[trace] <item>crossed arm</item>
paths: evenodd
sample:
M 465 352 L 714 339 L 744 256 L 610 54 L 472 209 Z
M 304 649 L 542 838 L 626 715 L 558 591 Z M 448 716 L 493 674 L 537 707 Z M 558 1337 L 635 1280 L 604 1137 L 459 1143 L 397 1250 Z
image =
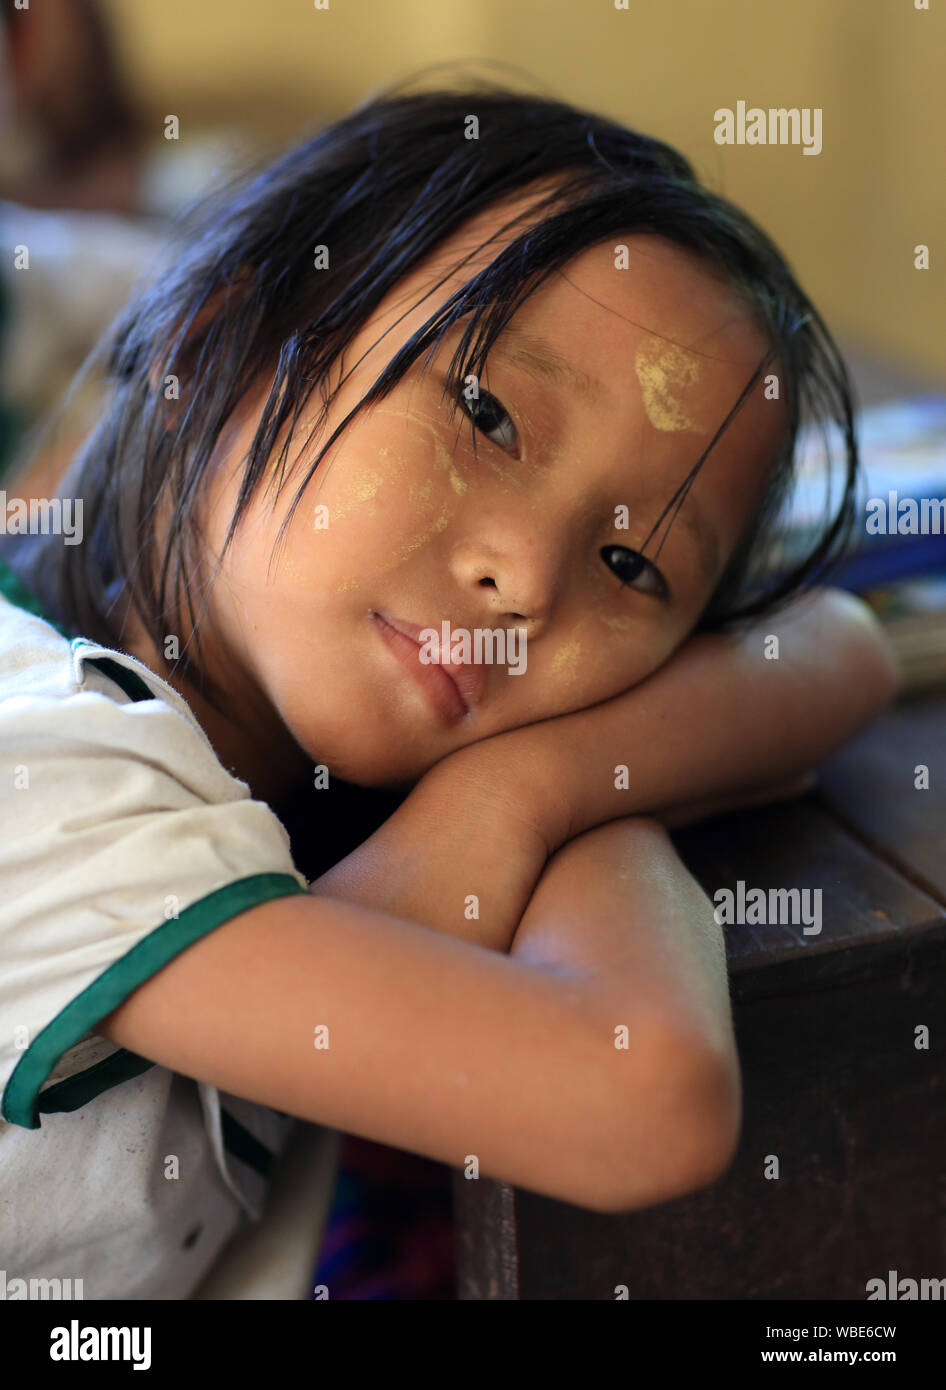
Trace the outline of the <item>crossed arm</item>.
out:
M 721 934 L 710 901 L 675 853 L 658 815 L 705 815 L 711 802 L 752 799 L 809 769 L 875 714 L 897 687 L 891 657 L 866 608 L 828 592 L 791 618 L 780 619 L 781 661 L 761 660 L 761 633 L 694 639 L 648 681 L 610 702 L 481 741 L 437 763 L 378 832 L 302 894 L 262 904 L 235 917 L 178 955 L 99 1024 L 100 1033 L 141 1056 L 273 1108 L 458 1166 L 476 1154 L 482 1173 L 602 1212 L 634 1210 L 704 1186 L 728 1168 L 740 1132 L 741 1090 Z M 312 1025 L 329 1018 L 333 1047 L 313 1055 Z M 613 771 L 622 762 L 632 770 L 628 790 L 616 790 Z
M 588 831 L 619 818 L 646 816 L 673 827 L 738 806 L 795 795 L 809 785 L 813 768 L 877 714 L 896 692 L 899 677 L 889 648 L 867 605 L 843 592 L 824 588 L 782 614 L 749 627 L 740 635 L 706 633 L 693 638 L 646 682 L 600 705 L 493 737 L 458 751 L 431 769 L 390 819 L 366 842 L 317 881 L 311 891 L 377 908 L 497 950 L 509 951 L 538 884 L 565 843 L 581 835 L 583 852 L 571 852 L 555 876 L 559 887 L 586 879 L 586 863 L 600 853 Z M 778 660 L 764 658 L 763 639 L 774 631 L 781 638 Z M 615 767 L 628 767 L 628 787 L 615 788 Z M 472 894 L 478 915 L 467 915 Z

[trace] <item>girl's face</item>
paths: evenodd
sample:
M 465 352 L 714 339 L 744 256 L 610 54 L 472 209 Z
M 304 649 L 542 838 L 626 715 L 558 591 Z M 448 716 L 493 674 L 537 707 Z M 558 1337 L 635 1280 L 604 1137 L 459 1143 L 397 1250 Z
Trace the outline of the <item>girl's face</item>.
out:
M 261 487 L 225 558 L 210 596 L 210 633 L 239 679 L 280 718 L 309 758 L 349 781 L 377 786 L 410 784 L 444 756 L 476 740 L 602 701 L 646 679 L 680 646 L 696 623 L 767 484 L 785 422 L 782 404 L 765 398 L 762 379 L 703 465 L 657 556 L 669 515 L 637 559 L 651 530 L 744 387 L 767 347 L 739 299 L 694 256 L 655 236 L 614 237 L 581 253 L 533 294 L 496 342 L 479 383 L 479 404 L 463 402 L 455 421 L 441 396 L 444 373 L 461 330 L 451 330 L 427 372 L 418 361 L 388 397 L 357 414 L 315 471 L 271 566 L 274 541 L 303 470 L 396 351 L 459 286 L 522 229 L 509 229 L 457 270 L 457 262 L 528 204 L 522 194 L 479 215 L 391 292 L 345 354 L 346 377 L 318 437 L 306 440 L 316 415 L 313 401 L 290 449 L 293 472 L 274 509 L 271 492 Z M 220 551 L 238 491 L 242 465 L 271 381 L 266 379 L 222 437 L 204 525 L 215 556 Z M 441 630 L 468 632 L 471 650 L 441 657 L 463 667 L 454 683 L 402 631 Z M 476 630 L 497 634 L 476 659 Z M 477 457 L 471 442 L 470 410 L 478 414 Z

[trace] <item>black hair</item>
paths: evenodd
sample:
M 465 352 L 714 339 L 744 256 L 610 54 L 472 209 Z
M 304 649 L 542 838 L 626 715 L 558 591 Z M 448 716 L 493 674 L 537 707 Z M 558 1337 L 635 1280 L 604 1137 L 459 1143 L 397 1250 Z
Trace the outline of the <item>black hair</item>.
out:
M 133 604 L 159 652 L 186 610 L 195 640 L 187 644 L 175 669 L 214 699 L 214 683 L 200 667 L 196 596 L 198 507 L 218 436 L 247 389 L 271 363 L 275 377 L 248 454 L 226 544 L 230 543 L 249 502 L 267 477 L 284 487 L 289 444 L 309 395 L 319 385 L 324 413 L 334 396 L 326 387 L 330 369 L 395 284 L 475 213 L 533 183 L 550 189 L 529 212 L 529 225 L 414 333 L 326 442 L 295 494 L 292 511 L 325 452 L 363 406 L 388 394 L 425 349 L 431 356 L 450 325 L 467 320 L 447 378 L 456 398 L 468 373 L 479 373 L 496 335 L 538 286 L 584 248 L 620 234 L 652 233 L 694 252 L 740 293 L 763 332 L 769 349 L 721 427 L 663 513 L 678 508 L 704 459 L 766 370 L 777 363 L 788 423 L 768 490 L 700 618 L 704 630 L 777 608 L 838 561 L 850 536 L 858 462 L 852 384 L 828 331 L 774 243 L 747 215 L 699 183 L 687 159 L 665 143 L 562 101 L 482 82 L 456 90 L 381 94 L 191 210 L 175 230 L 175 251 L 165 269 L 122 311 L 103 344 L 112 398 L 73 462 L 68 481 L 91 519 L 85 544 L 59 550 L 54 592 L 61 613 L 74 630 L 120 647 L 120 599 Z M 839 427 L 845 450 L 845 483 L 837 514 L 827 517 L 807 554 L 772 581 L 769 546 L 774 520 L 794 478 L 797 435 L 807 418 Z M 166 401 L 163 382 L 171 374 L 181 381 L 180 401 Z M 154 519 L 164 507 L 167 543 L 160 554 Z M 329 247 L 330 269 L 312 269 L 317 245 Z M 286 424 L 289 430 L 274 466 L 269 458 Z M 466 138 L 475 116 L 479 138 Z

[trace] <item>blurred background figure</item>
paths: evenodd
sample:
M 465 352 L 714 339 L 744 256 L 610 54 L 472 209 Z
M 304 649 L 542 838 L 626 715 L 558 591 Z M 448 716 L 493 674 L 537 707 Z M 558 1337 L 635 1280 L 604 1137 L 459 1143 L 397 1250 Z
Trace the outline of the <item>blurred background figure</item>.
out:
M 207 129 L 170 150 L 159 129 L 131 98 L 113 39 L 109 14 L 96 0 L 44 0 L 22 11 L 7 3 L 0 11 L 0 119 L 4 135 L 0 148 L 0 199 L 37 208 L 105 211 L 134 216 L 166 217 L 210 189 L 217 176 L 255 146 L 252 126 L 235 130 Z
M 109 322 L 167 244 L 172 217 L 260 151 L 251 129 L 210 128 L 181 145 L 166 141 L 130 99 L 111 35 L 111 20 L 96 0 L 47 0 L 19 10 L 5 0 L 0 12 L 0 230 L 5 255 L 0 263 L 0 479 L 29 458 L 27 490 L 47 495 L 98 408 L 101 383 L 94 375 L 83 381 L 70 399 L 69 422 L 49 419 L 64 403 L 72 377 Z M 14 265 L 15 247 L 28 247 L 29 271 Z M 37 431 L 54 424 L 57 431 L 40 440 Z
M 33 206 L 109 209 L 124 212 L 137 211 L 137 189 L 143 141 L 142 122 L 126 93 L 111 44 L 108 26 L 94 0 L 46 0 L 31 11 L 5 5 L 0 12 L 0 53 L 3 63 L 0 108 L 5 134 L 0 153 L 0 197 Z

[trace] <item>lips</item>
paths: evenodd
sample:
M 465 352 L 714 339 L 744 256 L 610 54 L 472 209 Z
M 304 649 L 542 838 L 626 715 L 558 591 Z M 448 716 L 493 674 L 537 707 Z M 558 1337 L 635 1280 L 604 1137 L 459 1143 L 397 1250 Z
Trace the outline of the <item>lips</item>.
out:
M 418 664 L 423 668 L 436 667 L 450 679 L 467 714 L 483 701 L 487 681 L 487 671 L 481 666 L 454 663 L 448 660 L 439 660 L 429 663 L 421 663 L 418 654 Z M 421 649 L 421 633 L 433 629 L 439 634 L 439 629 L 430 624 L 424 627 L 372 610 L 372 616 L 414 642 Z

